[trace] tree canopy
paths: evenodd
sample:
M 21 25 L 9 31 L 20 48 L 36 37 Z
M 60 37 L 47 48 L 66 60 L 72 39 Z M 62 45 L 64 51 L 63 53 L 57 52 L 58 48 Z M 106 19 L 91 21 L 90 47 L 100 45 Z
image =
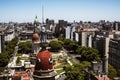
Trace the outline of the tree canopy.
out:
M 24 54 L 29 53 L 33 52 L 32 51 L 32 43 L 29 41 L 25 42 L 23 42 L 19 43 L 18 47 L 19 46 L 18 52 L 21 53 L 26 53 Z
M 68 50 L 71 50 L 75 52 L 78 47 L 78 45 L 76 41 L 71 41 L 67 46 Z
M 18 37 L 16 37 L 11 40 L 11 41 L 7 43 L 5 47 L 5 51 L 3 51 L 0 55 L 0 69 L 2 72 L 3 68 L 4 67 L 7 65 L 10 58 L 13 54 L 14 52 L 15 46 L 16 46 L 18 41 Z
M 109 64 L 108 67 L 108 76 L 111 78 L 117 77 L 117 71 L 116 70 L 113 66 Z
M 95 61 L 99 61 L 100 59 L 100 57 L 97 50 L 93 48 L 88 47 L 84 47 L 80 46 L 76 49 L 77 54 L 80 54 L 81 56 L 81 61 L 90 61 L 88 62 Z
M 85 61 L 83 62 L 82 63 L 73 65 L 73 67 L 69 66 L 65 68 L 66 76 L 67 80 L 84 80 L 84 72 L 86 68 L 89 68 L 87 67 L 91 64 L 89 62 Z
M 60 37 L 58 40 L 63 42 L 63 46 L 69 51 L 73 51 L 75 54 L 75 52 L 78 47 L 78 46 L 77 42 L 69 39 L 65 39 Z
M 58 41 L 51 41 L 48 45 L 50 46 L 52 51 L 58 51 L 62 48 L 62 44 Z
M 7 52 L 4 52 L 0 54 L 0 67 L 4 67 L 8 64 L 9 58 L 9 56 Z

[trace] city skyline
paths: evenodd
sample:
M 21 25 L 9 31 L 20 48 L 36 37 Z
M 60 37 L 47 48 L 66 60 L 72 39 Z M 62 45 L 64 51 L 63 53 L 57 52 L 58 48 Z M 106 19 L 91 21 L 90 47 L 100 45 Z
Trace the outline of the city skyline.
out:
M 1 0 L 0 3 L 0 22 L 7 22 L 11 21 L 16 22 L 33 22 L 35 16 L 38 16 L 39 21 L 42 22 L 42 6 L 44 6 L 44 21 L 46 18 L 53 19 L 55 20 L 56 23 L 59 19 L 63 19 L 68 21 L 70 22 L 83 20 L 81 21 L 96 21 L 94 22 L 101 20 L 118 21 L 120 20 L 120 10 L 119 12 L 120 4 L 119 6 L 120 1 L 118 0 Z

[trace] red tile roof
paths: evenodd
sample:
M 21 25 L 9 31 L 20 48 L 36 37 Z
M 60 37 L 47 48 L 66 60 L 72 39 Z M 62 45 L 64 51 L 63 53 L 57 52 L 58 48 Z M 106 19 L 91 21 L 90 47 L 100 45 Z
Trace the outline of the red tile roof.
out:
M 16 72 L 13 76 L 13 80 L 21 80 L 22 77 L 22 80 L 30 80 L 30 77 L 28 73 L 26 72 L 18 72 L 20 73 Z
M 38 70 L 46 70 L 54 68 L 53 67 L 53 65 L 49 62 L 51 61 L 49 61 L 52 56 L 50 52 L 47 50 L 40 52 L 37 54 L 38 62 L 36 64 L 35 69 Z

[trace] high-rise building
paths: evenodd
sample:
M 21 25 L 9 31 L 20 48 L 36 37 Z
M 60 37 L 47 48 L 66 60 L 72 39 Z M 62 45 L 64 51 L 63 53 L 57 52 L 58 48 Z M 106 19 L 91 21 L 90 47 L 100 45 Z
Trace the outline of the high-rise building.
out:
M 0 36 L 0 52 L 1 54 L 4 50 L 5 41 L 4 38 L 4 34 L 1 33 Z
M 118 39 L 110 39 L 109 48 L 109 63 L 114 67 L 117 69 L 120 69 L 120 38 L 116 38 Z
M 78 42 L 81 46 L 92 47 L 93 45 L 93 37 L 95 36 L 96 32 L 100 31 L 99 30 L 95 28 L 91 28 L 93 29 L 82 29 L 79 31 L 74 31 L 73 36 L 73 40 L 79 41 Z
M 46 29 L 49 30 L 50 30 L 50 25 L 55 25 L 54 20 L 49 20 L 47 17 L 46 22 Z
M 68 26 L 65 31 L 66 31 L 65 36 L 66 39 L 70 39 L 70 26 Z
M 101 36 L 98 36 L 97 34 L 96 38 L 93 43 L 94 46 L 93 47 L 98 50 L 100 55 L 101 55 L 103 63 L 103 72 L 106 74 L 108 74 L 108 58 L 109 46 L 109 42 L 110 38 Z M 102 43 L 102 44 L 101 45 L 101 43 Z
M 90 33 L 86 31 L 81 31 L 79 32 L 75 32 L 75 36 L 77 40 L 78 37 L 78 42 L 81 46 L 85 46 L 88 47 L 89 39 L 88 40 L 89 36 L 88 34 Z
M 81 34 L 81 45 L 83 46 L 87 46 L 87 34 L 88 36 L 87 32 L 84 32 L 84 30 Z
M 92 47 L 92 35 L 89 35 L 88 40 L 88 47 Z
M 65 37 L 65 28 L 66 28 L 68 24 L 67 21 L 61 20 L 59 20 L 58 23 L 55 28 L 55 36 L 57 37 L 61 36 L 60 35 Z

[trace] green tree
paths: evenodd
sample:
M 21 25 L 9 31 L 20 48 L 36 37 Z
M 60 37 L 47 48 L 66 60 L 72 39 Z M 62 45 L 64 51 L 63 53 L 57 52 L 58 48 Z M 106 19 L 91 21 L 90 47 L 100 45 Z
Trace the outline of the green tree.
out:
M 13 39 L 9 42 L 8 41 L 5 47 L 5 51 L 0 54 L 0 70 L 2 71 L 4 67 L 8 64 L 9 58 L 13 55 L 15 46 L 16 46 L 18 41 L 18 37 L 16 37 Z
M 99 55 L 97 50 L 89 47 L 83 47 L 79 46 L 76 50 L 77 54 L 80 54 L 81 56 L 81 60 L 84 61 L 90 61 L 88 62 L 95 61 L 99 61 L 100 59 Z
M 66 75 L 66 79 L 69 80 L 84 80 L 84 72 L 87 67 L 88 69 L 88 67 L 90 63 L 86 61 L 85 62 L 81 62 L 83 63 L 73 65 L 73 67 L 69 66 L 68 65 L 65 69 Z
M 116 70 L 113 66 L 109 64 L 108 67 L 108 76 L 111 78 L 117 77 L 117 71 Z
M 70 50 L 74 52 L 75 52 L 78 47 L 78 45 L 76 41 L 72 41 L 67 45 L 68 47 L 67 46 L 68 50 Z
M 52 51 L 59 51 L 62 47 L 62 45 L 57 41 L 51 41 L 48 45 L 50 46 Z
M 120 69 L 118 70 L 117 71 L 117 76 L 120 76 Z
M 3 72 L 4 71 L 4 67 L 0 67 L 0 72 Z
M 32 51 L 32 43 L 29 41 L 25 42 L 23 42 L 19 43 L 18 47 L 19 46 L 18 52 L 21 53 L 31 53 Z
M 59 41 L 63 41 L 64 43 L 65 38 L 61 36 L 59 36 L 58 39 Z
M 76 48 L 76 53 L 81 55 L 82 51 L 87 49 L 85 48 L 87 47 L 82 46 L 84 47 L 80 46 L 78 46 L 77 50 Z
M 3 67 L 7 65 L 9 60 L 8 56 L 9 56 L 7 52 L 4 52 L 0 54 L 0 67 Z
M 18 37 L 16 37 L 14 38 L 9 42 L 8 43 L 5 48 L 5 51 L 8 51 L 8 55 L 11 56 L 12 53 L 13 55 L 14 49 L 18 41 Z
M 20 64 L 20 57 L 18 57 L 16 61 L 17 64 Z
M 65 39 L 64 42 L 65 47 L 66 46 L 70 44 L 71 42 L 71 40 L 69 39 Z
M 64 43 L 64 42 L 59 40 L 58 39 L 58 43 L 62 45 L 63 47 Z
M 67 50 L 75 52 L 78 47 L 78 43 L 75 41 L 73 41 L 69 39 L 65 39 L 64 42 L 64 46 Z

